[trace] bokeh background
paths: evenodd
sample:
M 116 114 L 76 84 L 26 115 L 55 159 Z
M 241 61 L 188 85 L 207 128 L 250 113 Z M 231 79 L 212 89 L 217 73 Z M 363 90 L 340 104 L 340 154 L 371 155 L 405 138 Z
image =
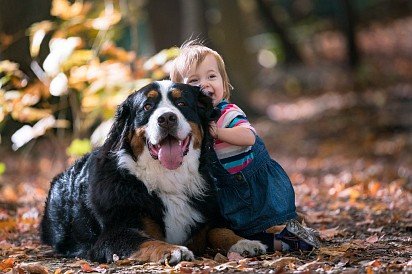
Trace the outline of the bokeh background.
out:
M 412 1 L 406 0 L 110 0 L 95 1 L 76 0 L 0 0 L 0 247 L 17 248 L 37 237 L 35 232 L 51 178 L 104 139 L 104 134 L 117 105 L 131 92 L 151 81 L 167 78 L 170 62 L 178 52 L 178 47 L 188 39 L 199 39 L 223 55 L 233 87 L 232 101 L 244 109 L 272 155 L 286 170 L 294 184 L 298 209 L 306 215 L 307 223 L 321 231 L 322 239 L 329 249 L 319 252 L 337 268 L 356 264 L 370 270 L 375 266 L 401 270 L 412 255 L 410 240 L 412 217 L 412 54 Z M 361 263 L 378 257 L 380 262 L 367 265 Z

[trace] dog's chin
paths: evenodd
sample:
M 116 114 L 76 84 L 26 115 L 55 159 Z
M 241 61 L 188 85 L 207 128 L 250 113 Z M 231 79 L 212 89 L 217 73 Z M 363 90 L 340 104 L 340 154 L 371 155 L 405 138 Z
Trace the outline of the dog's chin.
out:
M 178 168 L 182 165 L 184 156 L 186 156 L 189 151 L 189 146 L 192 139 L 192 135 L 188 133 L 187 137 L 181 140 L 170 134 L 166 136 L 156 144 L 152 144 L 147 138 L 147 146 L 151 156 L 154 160 L 159 160 L 161 165 L 166 168 L 170 170 L 174 170 Z

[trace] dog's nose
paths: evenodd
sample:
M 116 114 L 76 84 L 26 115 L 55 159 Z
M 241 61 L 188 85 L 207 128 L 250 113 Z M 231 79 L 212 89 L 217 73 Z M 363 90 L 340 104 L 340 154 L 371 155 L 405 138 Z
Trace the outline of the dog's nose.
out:
M 171 112 L 167 112 L 158 117 L 157 122 L 158 120 L 158 125 L 163 128 L 171 128 L 177 124 L 177 117 L 175 113 Z

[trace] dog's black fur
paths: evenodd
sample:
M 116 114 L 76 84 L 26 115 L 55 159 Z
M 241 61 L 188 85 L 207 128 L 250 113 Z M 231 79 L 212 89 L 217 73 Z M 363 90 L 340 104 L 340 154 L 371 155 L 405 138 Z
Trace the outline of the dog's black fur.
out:
M 42 242 L 53 247 L 56 252 L 69 257 L 80 257 L 102 262 L 111 262 L 115 253 L 121 258 L 127 257 L 140 250 L 142 244 L 154 239 L 165 240 L 165 205 L 158 192 L 149 190 L 141 178 L 119 163 L 119 150 L 135 161 L 139 159 L 142 147 L 146 150 L 146 142 L 144 135 L 138 136 L 137 130 L 145 127 L 160 101 L 161 95 L 152 97 L 148 96 L 149 91 L 159 89 L 159 83 L 155 82 L 130 95 L 118 108 L 112 128 L 104 145 L 78 160 L 75 164 L 53 179 L 46 202 L 44 214 L 40 227 Z M 196 87 L 170 83 L 170 89 L 176 89 L 182 92 L 183 96 L 177 99 L 168 95 L 174 107 L 180 111 L 188 122 L 198 125 L 203 138 L 201 143 L 198 171 L 206 182 L 201 196 L 188 196 L 189 204 L 203 216 L 204 221 L 192 225 L 185 241 L 177 244 L 191 243 L 191 238 L 211 222 L 215 224 L 221 222 L 219 215 L 214 191 L 208 169 L 207 154 L 212 144 L 207 125 L 217 115 L 213 111 L 212 101 Z M 183 254 L 181 259 L 192 259 Z M 147 226 L 147 219 L 151 225 Z

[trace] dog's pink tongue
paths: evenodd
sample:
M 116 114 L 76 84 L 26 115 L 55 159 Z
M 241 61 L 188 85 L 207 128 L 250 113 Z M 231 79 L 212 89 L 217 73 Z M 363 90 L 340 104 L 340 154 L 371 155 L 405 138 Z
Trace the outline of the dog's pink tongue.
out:
M 167 138 L 164 142 L 163 140 L 161 147 L 159 151 L 158 158 L 161 164 L 166 168 L 172 170 L 177 169 L 182 163 L 183 159 L 183 155 L 181 146 L 179 144 L 178 140 L 177 140 L 173 138 Z

